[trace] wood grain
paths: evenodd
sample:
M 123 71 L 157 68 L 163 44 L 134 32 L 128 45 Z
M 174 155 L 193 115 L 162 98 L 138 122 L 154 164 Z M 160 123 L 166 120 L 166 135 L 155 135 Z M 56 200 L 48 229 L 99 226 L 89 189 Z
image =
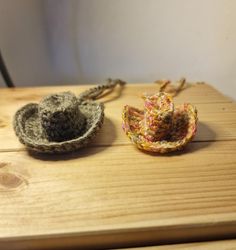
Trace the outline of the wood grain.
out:
M 235 183 L 236 175 L 236 156 L 235 152 L 236 142 L 230 142 L 194 143 L 188 147 L 184 153 L 179 153 L 169 156 L 156 156 L 143 153 L 131 146 L 97 147 L 88 149 L 66 156 L 33 156 L 25 152 L 15 152 L 1 153 L 0 187 L 1 195 L 0 211 L 1 215 L 0 228 L 0 245 L 4 238 L 25 237 L 31 238 L 37 236 L 76 234 L 76 239 L 85 235 L 108 236 L 119 234 L 123 237 L 128 232 L 140 232 L 144 231 L 148 232 L 148 241 L 176 240 L 176 235 L 184 240 L 201 236 L 206 228 L 212 228 L 213 236 L 236 232 L 236 187 Z M 120 237 L 112 239 L 114 244 L 119 244 Z M 138 241 L 142 242 L 142 236 L 139 236 Z M 105 236 L 103 243 L 107 241 Z
M 128 248 L 124 249 L 123 247 L 123 250 L 179 250 L 177 249 L 186 250 L 235 250 L 236 248 L 236 240 L 224 240 L 220 241 L 202 242 L 195 243 L 181 244 L 168 245 L 160 246 L 145 247 L 135 248 Z
M 71 91 L 78 94 L 86 90 L 91 87 L 93 87 L 96 85 L 88 85 L 68 86 L 63 86 L 36 87 L 26 88 L 16 88 L 10 89 L 4 88 L 0 88 L 1 94 L 4 98 L 0 98 L 0 105 L 14 103 L 18 106 L 24 105 L 29 102 L 37 102 L 44 96 L 48 94 L 59 92 L 67 91 Z M 189 97 L 191 97 L 191 103 L 213 103 L 232 102 L 231 99 L 223 95 L 211 86 L 205 83 L 197 84 L 188 83 L 187 87 L 175 97 L 176 103 L 189 102 Z M 126 84 L 124 88 L 120 91 L 118 86 L 115 91 L 100 100 L 108 102 L 112 100 L 112 102 L 117 101 L 121 104 L 128 101 L 131 104 L 136 104 L 136 99 L 140 98 L 143 93 L 156 93 L 159 89 L 159 85 L 154 83 L 140 83 L 136 84 Z
M 88 88 L 88 86 L 0 89 L 0 93 L 4 98 L 0 98 L 0 249 L 44 249 L 76 247 L 82 249 L 94 249 L 178 242 L 236 237 L 236 131 L 236 104 L 206 84 L 190 85 L 175 98 L 176 103 L 193 102 L 199 110 L 199 129 L 195 140 L 182 152 L 166 155 L 157 155 L 141 152 L 133 146 L 125 136 L 121 128 L 121 111 L 125 103 L 142 108 L 141 92 L 155 92 L 159 87 L 155 84 L 136 84 L 127 85 L 120 94 L 118 89 L 102 99 L 106 106 L 106 119 L 102 131 L 91 146 L 72 154 L 51 156 L 28 153 L 14 135 L 11 123 L 13 115 L 19 107 L 29 102 L 37 102 L 48 93 L 70 90 L 80 92 Z

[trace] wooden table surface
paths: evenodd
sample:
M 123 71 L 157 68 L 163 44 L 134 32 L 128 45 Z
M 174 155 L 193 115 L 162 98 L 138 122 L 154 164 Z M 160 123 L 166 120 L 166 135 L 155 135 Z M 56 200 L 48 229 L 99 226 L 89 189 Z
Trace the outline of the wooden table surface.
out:
M 211 241 L 193 243 L 177 244 L 166 245 L 154 246 L 145 247 L 129 248 L 122 248 L 122 250 L 235 250 L 236 248 L 236 240 L 232 240 L 231 238 L 231 240 Z
M 18 141 L 12 127 L 12 118 L 17 109 L 28 102 L 38 102 L 45 94 L 69 90 L 79 93 L 90 86 L 76 86 L 29 88 L 0 89 L 0 230 L 0 249 L 41 249 L 59 247 L 77 246 L 81 248 L 115 248 L 189 241 L 213 239 L 222 239 L 236 236 L 236 104 L 206 84 L 191 84 L 174 99 L 176 103 L 190 102 L 196 105 L 199 112 L 199 122 L 198 131 L 194 141 L 182 152 L 165 155 L 155 155 L 142 152 L 134 147 L 121 129 L 121 114 L 123 106 L 127 104 L 142 108 L 143 103 L 140 97 L 143 92 L 158 92 L 158 84 L 127 84 L 121 92 L 118 88 L 111 94 L 101 99 L 105 104 L 105 122 L 101 132 L 89 147 L 74 153 L 58 156 L 36 155 L 28 152 Z

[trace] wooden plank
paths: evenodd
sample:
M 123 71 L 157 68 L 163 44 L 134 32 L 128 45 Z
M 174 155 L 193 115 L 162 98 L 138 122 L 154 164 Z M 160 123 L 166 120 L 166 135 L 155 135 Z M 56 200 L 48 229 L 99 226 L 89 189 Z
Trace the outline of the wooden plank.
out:
M 180 244 L 169 245 L 157 246 L 146 247 L 130 248 L 123 248 L 123 250 L 167 250 L 175 250 L 179 249 L 184 250 L 235 250 L 236 248 L 236 240 L 221 240 L 223 241 L 218 241 L 200 242 L 196 243 Z
M 57 86 L 17 88 L 0 88 L 0 91 L 2 98 L 0 98 L 0 105 L 7 105 L 10 103 L 15 103 L 19 107 L 29 102 L 37 102 L 44 96 L 48 94 L 66 91 L 71 91 L 78 94 L 86 90 L 91 87 L 93 87 L 96 85 L 80 85 L 76 86 Z M 186 88 L 175 97 L 176 102 L 181 103 L 186 102 L 190 102 L 195 104 L 204 103 L 213 103 L 232 102 L 232 100 L 219 92 L 211 86 L 207 84 L 193 84 L 189 83 Z M 117 90 L 101 99 L 101 101 L 114 101 L 119 102 L 121 97 L 124 99 L 119 104 L 129 103 L 135 105 L 136 103 L 136 99 L 140 97 L 144 92 L 150 93 L 154 93 L 159 91 L 159 85 L 154 83 L 127 83 L 121 91 L 117 86 Z
M 170 155 L 160 156 L 144 153 L 129 145 L 125 146 L 101 147 L 88 148 L 72 154 L 59 156 L 31 155 L 24 151 L 20 152 L 0 152 L 0 192 L 1 196 L 0 207 L 0 248 L 7 249 L 13 246 L 20 249 L 41 249 L 54 246 L 73 246 L 78 245 L 83 249 L 91 246 L 95 247 L 127 246 L 148 243 L 159 243 L 221 237 L 236 235 L 236 156 L 235 152 L 236 141 L 218 142 L 192 143 L 185 151 Z
M 199 129 L 194 141 L 200 141 L 236 140 L 236 104 L 234 103 L 227 102 L 223 103 L 217 103 L 195 104 L 199 112 Z M 125 104 L 129 103 L 141 109 L 143 104 L 141 98 L 131 96 L 133 86 L 132 87 L 128 87 L 127 92 L 130 92 L 126 95 L 125 93 L 118 99 L 105 103 L 105 113 L 106 117 L 105 122 L 100 134 L 95 140 L 93 144 L 97 146 L 114 145 L 127 145 L 131 143 L 122 130 L 121 125 L 122 122 L 121 117 L 122 109 Z M 30 89 L 26 89 L 27 94 L 23 91 L 14 90 L 17 92 L 17 98 L 12 95 L 8 96 L 10 92 L 5 91 L 6 98 L 0 99 L 0 115 L 1 113 L 0 122 L 0 139 L 5 142 L 0 144 L 0 151 L 23 150 L 24 146 L 20 144 L 13 130 L 12 123 L 13 117 L 19 106 L 28 102 L 32 101 L 32 88 Z M 36 93 L 40 94 L 40 98 L 47 89 L 42 87 L 43 93 L 40 92 L 40 88 Z M 26 96 L 31 96 L 29 101 Z M 190 96 L 188 100 L 192 100 Z M 202 85 L 197 85 L 201 88 Z M 131 97 L 130 101 L 127 100 Z M 14 99 L 7 99 L 12 98 Z

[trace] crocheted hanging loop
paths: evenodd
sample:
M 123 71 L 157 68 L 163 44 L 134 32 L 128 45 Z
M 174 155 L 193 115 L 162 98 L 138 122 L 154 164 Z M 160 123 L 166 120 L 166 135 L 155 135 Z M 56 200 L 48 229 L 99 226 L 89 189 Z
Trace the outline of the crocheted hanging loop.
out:
M 103 94 L 104 96 L 104 92 L 108 90 L 109 91 L 111 91 L 118 85 L 122 86 L 126 84 L 126 82 L 119 79 L 112 80 L 111 78 L 108 78 L 105 84 L 101 84 L 95 87 L 91 88 L 90 89 L 83 92 L 79 95 L 79 99 L 82 100 L 86 100 L 90 99 L 92 100 L 99 99 Z
M 113 90 L 115 86 L 124 84 L 126 83 L 118 79 L 114 80 L 109 79 L 106 83 L 90 89 L 82 93 L 77 98 L 72 92 L 65 92 L 49 95 L 43 98 L 39 103 L 30 103 L 24 106 L 17 111 L 14 117 L 13 123 L 15 132 L 19 139 L 28 149 L 39 152 L 48 153 L 61 153 L 74 151 L 89 144 L 96 135 L 102 126 L 104 119 L 104 106 L 102 103 L 94 101 L 103 95 L 106 90 Z
M 172 96 L 173 97 L 177 96 L 184 88 L 186 84 L 186 80 L 185 78 L 181 78 L 178 82 L 178 86 L 177 87 L 173 87 L 174 86 L 170 84 L 173 83 L 169 80 L 158 80 L 154 82 L 161 85 L 160 86 L 159 92 L 165 92 Z M 172 86 L 172 89 L 170 94 L 168 90 L 167 92 L 167 88 L 168 86 Z
M 165 153 L 182 149 L 185 145 L 193 139 L 197 129 L 197 111 L 195 107 L 190 104 L 184 104 L 175 107 L 172 101 L 172 99 L 169 93 L 159 92 L 153 95 L 144 95 L 144 110 L 140 110 L 136 108 L 127 105 L 124 107 L 122 116 L 123 122 L 123 130 L 132 142 L 139 148 L 146 151 Z M 185 80 L 184 78 L 171 96 L 176 96 L 183 88 L 185 84 Z M 160 90 L 163 92 L 170 83 L 169 81 L 162 81 Z

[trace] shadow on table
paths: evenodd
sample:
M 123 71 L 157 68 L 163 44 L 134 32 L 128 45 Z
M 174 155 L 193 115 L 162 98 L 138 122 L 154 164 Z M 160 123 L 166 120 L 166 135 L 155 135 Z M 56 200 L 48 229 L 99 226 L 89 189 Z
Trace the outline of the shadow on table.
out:
M 102 101 L 101 99 L 101 103 L 102 102 L 105 104 L 109 102 L 113 101 L 121 97 L 123 91 L 125 87 L 125 85 L 120 85 L 122 86 L 119 86 L 114 89 L 112 89 L 105 93 L 102 96 L 101 95 L 99 99 L 108 96 L 110 97 L 109 98 L 109 99 Z M 113 95 L 109 96 L 109 95 L 111 93 L 113 92 L 116 94 L 112 96 Z
M 103 127 L 102 126 L 101 130 L 94 140 L 91 141 L 89 145 L 84 148 L 78 149 L 78 151 L 73 152 L 56 154 L 56 153 L 52 154 L 38 153 L 39 152 L 28 151 L 28 154 L 33 158 L 45 161 L 55 161 L 68 160 L 86 157 L 99 153 L 106 150 L 109 146 L 111 146 L 113 142 L 116 138 L 117 136 L 114 123 L 109 119 L 105 117 Z M 103 144 L 99 144 L 99 142 L 97 139 L 107 135 L 109 132 L 109 136 L 107 142 Z M 110 130 L 108 131 L 105 130 Z
M 167 153 L 165 154 L 155 153 L 144 151 L 137 149 L 138 150 L 145 154 L 158 157 L 168 157 L 179 156 L 185 154 L 193 153 L 197 151 L 200 151 L 201 149 L 209 147 L 215 141 L 216 133 L 208 126 L 204 123 L 203 122 L 199 122 L 198 125 L 197 135 L 201 138 L 202 138 L 201 134 L 203 134 L 207 136 L 207 139 L 205 140 L 196 140 L 190 143 L 182 150 L 174 152 Z

